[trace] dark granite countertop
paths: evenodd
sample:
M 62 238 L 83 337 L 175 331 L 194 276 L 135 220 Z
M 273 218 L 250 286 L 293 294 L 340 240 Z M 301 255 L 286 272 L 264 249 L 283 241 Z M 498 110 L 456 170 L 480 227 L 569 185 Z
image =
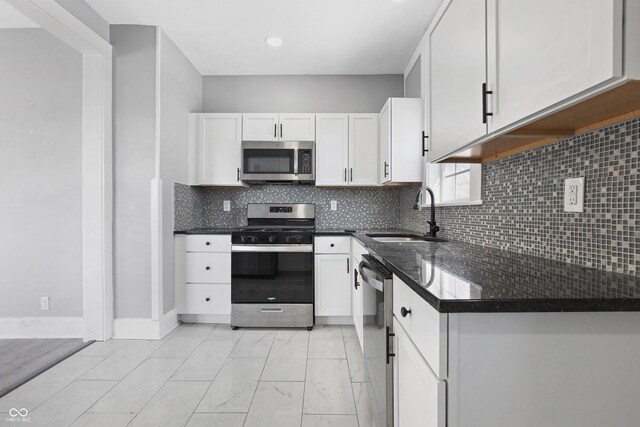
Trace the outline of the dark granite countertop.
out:
M 418 234 L 408 230 L 353 230 L 316 228 L 315 235 L 351 235 L 356 238 L 389 269 L 439 312 L 539 312 L 640 311 L 640 277 L 608 272 L 533 256 L 456 241 L 419 243 L 381 243 L 370 238 L 366 234 Z M 175 232 L 175 234 L 230 234 L 236 228 L 205 228 Z
M 178 231 L 174 231 L 174 235 L 178 234 L 195 235 L 219 235 L 230 234 L 239 228 L 193 228 L 195 229 L 182 230 Z
M 455 241 L 422 243 L 380 243 L 367 236 L 371 231 L 359 231 L 353 234 L 373 255 L 424 299 L 440 312 L 567 312 L 590 311 L 640 311 L 640 277 L 614 273 L 483 246 Z

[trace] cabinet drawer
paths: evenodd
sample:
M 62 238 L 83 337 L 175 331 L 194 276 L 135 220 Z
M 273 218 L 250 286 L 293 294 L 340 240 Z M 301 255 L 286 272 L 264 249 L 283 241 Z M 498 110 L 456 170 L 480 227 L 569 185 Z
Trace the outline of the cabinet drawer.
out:
M 231 311 L 231 284 L 185 284 L 184 305 L 180 310 L 180 314 L 208 314 L 229 315 Z
M 326 254 L 337 253 L 346 254 L 350 253 L 350 237 L 346 236 L 323 236 L 315 238 L 315 253 L 320 254 L 324 253 Z
M 440 379 L 447 379 L 447 336 L 448 320 L 447 315 L 438 312 L 418 295 L 394 274 L 393 279 L 393 312 L 398 321 L 404 328 L 409 336 L 430 366 Z M 402 307 L 411 312 L 404 317 L 402 315 Z
M 362 255 L 367 254 L 368 254 L 368 250 L 355 238 L 351 238 L 351 253 L 357 263 L 358 263 L 363 260 L 362 259 Z M 354 264 L 354 267 L 357 268 L 357 264 Z
M 185 239 L 185 248 L 187 252 L 231 252 L 231 235 L 187 235 Z
M 231 253 L 192 253 L 186 253 L 185 265 L 186 263 L 186 283 L 210 283 L 229 284 L 231 281 Z

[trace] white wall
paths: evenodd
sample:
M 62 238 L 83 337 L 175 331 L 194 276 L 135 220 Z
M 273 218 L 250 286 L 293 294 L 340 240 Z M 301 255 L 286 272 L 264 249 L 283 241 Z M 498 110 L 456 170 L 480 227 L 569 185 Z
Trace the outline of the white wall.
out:
M 162 236 L 163 246 L 163 309 L 165 313 L 175 308 L 174 253 L 174 211 L 173 206 L 174 194 L 174 182 L 186 183 L 188 179 L 188 113 L 202 111 L 203 101 L 203 77 L 169 38 L 162 34 L 161 40 L 160 85 L 161 114 L 160 119 L 160 176 L 162 180 L 163 206 Z
M 156 28 L 147 26 L 113 25 L 110 32 L 110 39 L 113 46 L 113 110 L 114 186 L 114 317 L 119 318 L 149 318 L 151 313 L 151 181 L 155 175 L 156 144 L 155 139 L 155 106 Z
M 204 76 L 204 112 L 228 112 L 232 113 L 255 112 L 283 112 L 340 113 L 378 113 L 386 101 L 388 97 L 403 97 L 403 75 L 325 75 L 309 76 Z
M 93 9 L 83 0 L 54 0 L 78 19 L 81 21 L 97 34 L 108 42 L 109 40 L 109 24 Z
M 421 98 L 421 62 L 420 57 L 415 63 L 407 76 L 405 80 L 405 91 L 404 93 L 405 97 L 414 98 Z
M 28 317 L 45 316 L 82 317 L 82 227 L 81 207 L 82 113 L 82 56 L 42 29 L 20 29 L 16 30 L 0 30 L 0 302 L 0 317 Z M 40 311 L 40 296 L 50 296 L 50 311 Z

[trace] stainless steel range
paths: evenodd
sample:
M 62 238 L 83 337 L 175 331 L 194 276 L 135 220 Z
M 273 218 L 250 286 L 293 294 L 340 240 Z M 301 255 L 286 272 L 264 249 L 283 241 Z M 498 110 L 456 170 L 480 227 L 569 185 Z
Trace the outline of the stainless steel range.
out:
M 232 234 L 231 326 L 235 329 L 239 327 L 305 327 L 311 331 L 314 323 L 313 309 L 314 285 L 314 262 L 313 233 L 315 225 L 315 204 L 248 204 L 247 213 L 248 226 Z

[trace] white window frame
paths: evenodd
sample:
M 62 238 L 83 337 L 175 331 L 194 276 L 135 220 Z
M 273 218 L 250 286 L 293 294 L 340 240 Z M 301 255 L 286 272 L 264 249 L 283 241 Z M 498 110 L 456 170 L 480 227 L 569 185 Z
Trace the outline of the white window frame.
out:
M 455 206 L 478 205 L 482 204 L 481 194 L 482 184 L 482 165 L 471 163 L 469 169 L 470 177 L 469 181 L 470 185 L 468 198 L 458 198 L 450 197 L 444 194 L 444 188 L 443 184 L 445 176 L 443 163 L 431 163 L 425 160 L 423 179 L 423 184 L 429 186 L 434 192 L 436 202 L 436 206 Z M 423 193 L 422 202 L 423 207 L 430 205 L 429 198 Z

